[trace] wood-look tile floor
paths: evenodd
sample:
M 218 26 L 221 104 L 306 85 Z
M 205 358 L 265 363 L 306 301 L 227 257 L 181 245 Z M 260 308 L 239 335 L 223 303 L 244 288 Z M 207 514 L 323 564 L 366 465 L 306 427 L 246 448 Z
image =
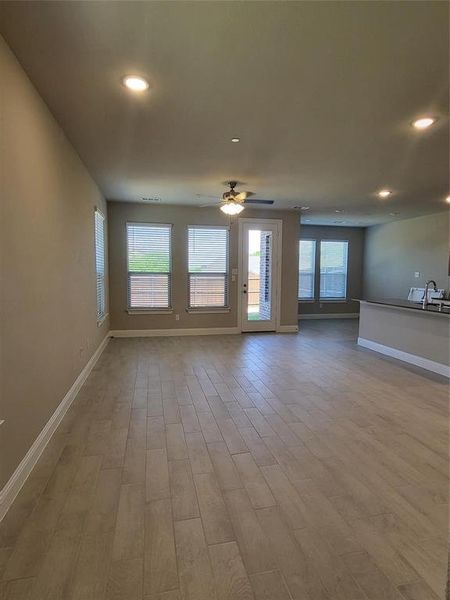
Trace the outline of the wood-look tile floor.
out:
M 0 527 L 0 591 L 9 600 L 442 600 L 446 575 L 448 516 L 448 386 L 444 380 L 355 346 L 355 322 L 307 322 L 299 335 L 256 334 L 239 336 L 127 339 L 112 340 Z

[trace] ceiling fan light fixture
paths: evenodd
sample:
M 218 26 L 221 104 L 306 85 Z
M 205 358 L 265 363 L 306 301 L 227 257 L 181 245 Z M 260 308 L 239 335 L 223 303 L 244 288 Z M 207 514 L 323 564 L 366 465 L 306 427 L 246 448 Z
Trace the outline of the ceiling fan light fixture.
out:
M 240 203 L 236 202 L 232 200 L 227 200 L 220 208 L 220 210 L 224 213 L 231 216 L 236 215 L 240 213 L 244 210 L 244 206 Z

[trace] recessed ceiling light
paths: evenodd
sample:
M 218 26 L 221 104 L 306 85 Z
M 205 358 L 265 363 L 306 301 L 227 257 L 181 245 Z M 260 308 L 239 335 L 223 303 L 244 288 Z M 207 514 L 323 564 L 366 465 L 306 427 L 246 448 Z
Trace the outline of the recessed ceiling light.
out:
M 450 204 L 450 195 L 446 197 L 446 203 Z
M 416 120 L 412 123 L 413 127 L 419 130 L 423 130 L 426 129 L 436 122 L 437 119 L 432 117 L 423 117 Z
M 391 216 L 397 216 L 400 214 L 397 212 L 392 212 L 388 214 Z
M 240 138 L 238 137 L 233 137 L 232 139 L 231 137 L 231 142 L 235 143 L 239 143 L 240 142 Z
M 302 206 L 301 205 L 300 210 L 305 211 L 310 210 L 310 207 L 308 206 Z
M 341 213 L 344 211 L 341 209 L 337 209 L 336 208 L 335 213 Z
M 378 196 L 381 198 L 385 198 L 391 195 L 392 193 L 392 191 L 391 190 L 383 189 L 378 192 Z
M 149 88 L 149 84 L 143 77 L 132 75 L 123 77 L 123 84 L 129 89 L 133 91 L 137 91 L 138 92 L 147 90 Z

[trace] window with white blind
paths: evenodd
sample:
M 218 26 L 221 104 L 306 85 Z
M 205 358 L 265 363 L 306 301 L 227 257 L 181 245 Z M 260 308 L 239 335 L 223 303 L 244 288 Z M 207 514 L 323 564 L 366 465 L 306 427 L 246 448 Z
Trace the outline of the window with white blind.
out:
M 229 229 L 224 227 L 200 226 L 188 226 L 188 268 L 189 308 L 223 308 L 228 306 L 228 263 Z
M 345 299 L 347 294 L 347 278 L 348 256 L 348 241 L 327 241 L 320 241 L 320 299 Z
M 313 300 L 315 296 L 315 292 L 314 288 L 315 284 L 315 264 L 316 244 L 316 240 L 299 240 L 299 271 L 298 294 L 298 298 L 301 300 Z
M 97 321 L 101 321 L 104 317 L 106 313 L 106 300 L 105 277 L 105 219 L 103 214 L 97 209 L 95 209 L 94 216 L 95 257 L 96 281 L 96 293 L 97 315 Z
M 127 223 L 128 279 L 128 309 L 169 309 L 171 305 L 171 225 L 140 223 Z

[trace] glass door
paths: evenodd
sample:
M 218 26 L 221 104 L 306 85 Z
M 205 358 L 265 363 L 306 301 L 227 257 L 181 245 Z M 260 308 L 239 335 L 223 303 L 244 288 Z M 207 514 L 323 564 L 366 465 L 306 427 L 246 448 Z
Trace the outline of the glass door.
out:
M 240 276 L 241 312 L 241 331 L 273 331 L 277 329 L 279 300 L 278 279 L 278 246 L 280 223 L 270 220 L 258 220 L 240 219 L 240 243 L 241 259 Z

